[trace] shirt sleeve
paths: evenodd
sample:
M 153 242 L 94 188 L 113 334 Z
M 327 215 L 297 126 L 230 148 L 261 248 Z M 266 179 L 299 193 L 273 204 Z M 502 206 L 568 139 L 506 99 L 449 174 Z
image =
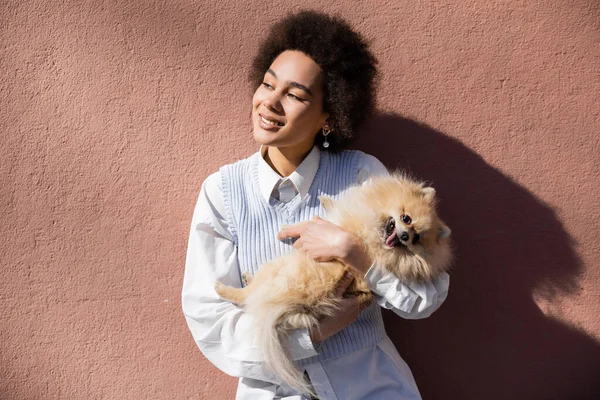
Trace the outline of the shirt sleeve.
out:
M 361 153 L 359 164 L 357 179 L 359 186 L 369 181 L 373 177 L 381 176 L 385 176 L 389 175 L 387 168 L 375 157 L 371 155 L 365 153 Z
M 220 298 L 214 289 L 214 283 L 218 281 L 228 286 L 241 287 L 241 281 L 237 257 L 237 250 L 228 226 L 225 216 L 220 174 L 217 172 L 207 178 L 203 184 L 194 212 L 188 244 L 182 294 L 182 307 L 189 328 L 195 341 L 202 352 L 214 365 L 229 375 L 274 382 L 279 382 L 278 378 L 263 367 L 262 353 L 256 344 L 251 315 L 246 314 L 243 309 Z M 297 330 L 289 337 L 289 349 L 293 359 L 307 358 L 317 354 L 307 330 Z
M 400 316 L 407 319 L 414 319 L 425 318 L 429 316 L 440 307 L 447 297 L 450 279 L 448 274 L 444 273 L 432 282 L 420 284 L 414 283 L 404 283 L 397 277 L 375 262 L 367 272 L 365 277 L 368 287 L 374 292 L 376 300 L 380 306 L 391 310 Z M 363 154 L 359 163 L 358 184 L 365 184 L 370 178 L 389 174 L 386 168 L 375 156 Z

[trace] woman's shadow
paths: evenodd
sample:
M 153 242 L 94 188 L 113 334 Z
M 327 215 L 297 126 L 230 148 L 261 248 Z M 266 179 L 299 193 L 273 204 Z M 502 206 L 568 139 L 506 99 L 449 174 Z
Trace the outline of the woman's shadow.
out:
M 600 344 L 580 330 L 545 315 L 536 304 L 532 295 L 542 296 L 549 302 L 558 295 L 576 294 L 583 265 L 574 250 L 572 241 L 553 211 L 524 188 L 488 164 L 481 157 L 458 141 L 424 125 L 394 114 L 384 114 L 375 119 L 363 129 L 363 136 L 356 141 L 354 147 L 376 156 L 390 169 L 399 168 L 431 183 L 436 189 L 440 202 L 439 213 L 452 230 L 456 259 L 452 273 L 448 300 L 431 318 L 418 321 L 403 320 L 388 312 L 385 316 L 387 331 L 401 354 L 411 367 L 424 399 L 484 399 L 488 400 L 585 399 L 600 399 Z

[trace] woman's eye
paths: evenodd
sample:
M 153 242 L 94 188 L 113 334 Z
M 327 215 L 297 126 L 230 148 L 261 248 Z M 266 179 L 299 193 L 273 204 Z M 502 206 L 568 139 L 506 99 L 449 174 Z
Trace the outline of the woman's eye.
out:
M 410 225 L 412 222 L 412 220 L 409 215 L 403 214 L 401 217 L 403 223 Z
M 293 99 L 299 101 L 303 101 L 305 100 L 291 93 L 288 93 L 288 96 Z
M 263 86 L 269 89 L 273 89 L 273 86 L 266 82 L 263 82 L 262 85 Z

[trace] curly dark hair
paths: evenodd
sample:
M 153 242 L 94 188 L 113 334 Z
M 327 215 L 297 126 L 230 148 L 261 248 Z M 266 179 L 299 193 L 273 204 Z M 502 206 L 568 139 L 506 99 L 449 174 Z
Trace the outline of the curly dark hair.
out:
M 267 38 L 262 42 L 253 61 L 250 78 L 255 89 L 263 83 L 264 75 L 276 57 L 286 50 L 298 50 L 312 58 L 321 68 L 324 76 L 323 93 L 323 110 L 330 114 L 329 121 L 334 131 L 328 137 L 330 151 L 342 150 L 354 138 L 356 129 L 373 115 L 375 108 L 375 79 L 377 74 L 376 59 L 369 49 L 366 41 L 341 18 L 312 11 L 303 11 L 288 16 L 272 26 Z M 322 148 L 324 136 L 319 134 L 315 142 Z

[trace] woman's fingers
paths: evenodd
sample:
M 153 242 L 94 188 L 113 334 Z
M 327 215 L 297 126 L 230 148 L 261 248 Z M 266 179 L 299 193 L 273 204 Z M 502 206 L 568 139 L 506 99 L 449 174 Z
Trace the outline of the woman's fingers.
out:
M 335 334 L 356 320 L 361 310 L 361 305 L 357 299 L 358 298 L 341 298 L 337 309 L 334 315 L 327 316 L 321 319 L 319 324 L 319 328 L 311 333 L 311 337 L 315 342 L 319 342 Z
M 303 246 L 302 245 L 302 241 L 303 240 L 299 239 L 297 240 L 293 243 L 293 247 L 298 250 L 301 250 Z
M 282 240 L 288 238 L 292 238 L 301 236 L 305 232 L 307 221 L 292 225 L 283 225 L 277 235 L 278 240 Z
M 335 292 L 337 297 L 342 297 L 344 293 L 347 289 L 352 283 L 354 279 L 354 277 L 349 271 L 345 272 L 343 276 L 337 284 L 336 287 Z
M 322 226 L 328 222 L 315 215 L 312 220 L 305 221 L 292 225 L 282 225 L 280 231 L 277 236 L 280 241 L 284 239 L 302 236 L 313 224 L 313 228 L 318 225 L 318 226 Z

